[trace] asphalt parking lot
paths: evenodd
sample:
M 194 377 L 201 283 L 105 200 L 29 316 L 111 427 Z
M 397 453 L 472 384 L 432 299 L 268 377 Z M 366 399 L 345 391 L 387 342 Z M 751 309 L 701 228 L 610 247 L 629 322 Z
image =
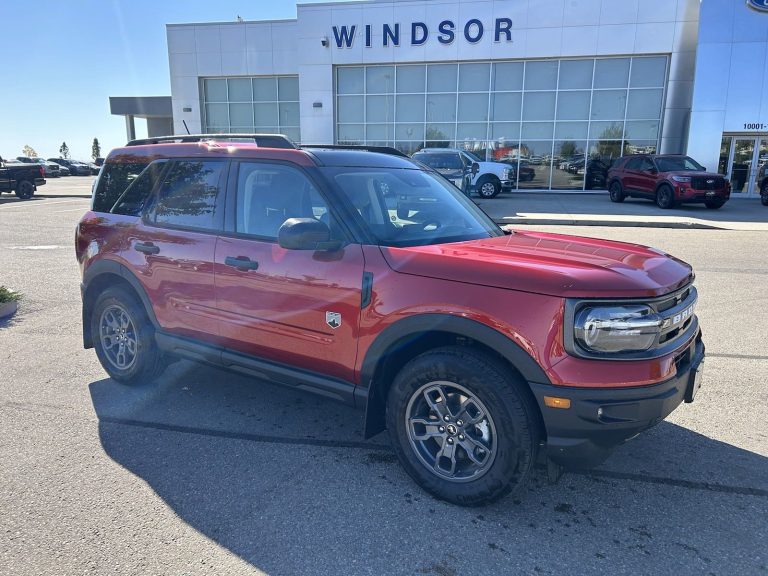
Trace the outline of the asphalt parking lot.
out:
M 0 324 L 0 575 L 109 574 L 406 574 L 448 576 L 488 574 L 768 574 L 768 359 L 767 232 L 748 231 L 555 226 L 543 229 L 649 244 L 678 256 L 695 266 L 700 299 L 698 310 L 708 351 L 704 385 L 693 404 L 682 406 L 664 422 L 624 446 L 596 471 L 567 474 L 553 486 L 539 473 L 528 492 L 483 508 L 463 509 L 434 500 L 419 489 L 399 467 L 383 434 L 366 443 L 360 436 L 362 414 L 331 402 L 185 361 L 174 364 L 159 381 L 130 389 L 107 379 L 92 350 L 82 350 L 78 269 L 73 250 L 74 225 L 87 208 L 91 177 L 50 180 L 41 197 L 23 203 L 8 195 L 0 196 L 0 283 L 25 293 L 18 315 Z

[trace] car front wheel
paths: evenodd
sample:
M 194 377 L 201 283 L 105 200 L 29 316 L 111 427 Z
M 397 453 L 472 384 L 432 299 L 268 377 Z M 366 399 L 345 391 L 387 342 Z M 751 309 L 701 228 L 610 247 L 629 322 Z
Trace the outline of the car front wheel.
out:
M 125 384 L 137 384 L 151 380 L 160 374 L 165 367 L 162 356 L 155 342 L 152 325 L 141 303 L 133 295 L 123 288 L 116 287 L 105 290 L 97 299 L 91 314 L 91 332 L 94 338 L 94 346 L 98 359 L 110 377 Z
M 609 195 L 612 202 L 620 203 L 624 201 L 625 197 L 621 183 L 615 180 L 610 187 Z
M 762 186 L 761 193 L 761 202 L 763 206 L 768 206 L 768 182 L 767 182 Z
M 501 190 L 501 186 L 500 182 L 494 179 L 490 178 L 484 178 L 479 181 L 477 187 L 479 196 L 486 199 L 493 198 L 499 194 Z
M 387 405 L 387 426 L 399 460 L 410 476 L 423 488 L 438 498 L 460 505 L 471 506 L 489 503 L 527 485 L 536 457 L 539 435 L 533 406 L 508 368 L 495 359 L 478 352 L 455 347 L 446 347 L 427 352 L 410 361 L 395 378 L 389 393 Z
M 669 209 L 675 207 L 675 200 L 674 193 L 671 187 L 667 185 L 662 185 L 658 190 L 656 194 L 656 203 L 660 208 L 665 209 Z

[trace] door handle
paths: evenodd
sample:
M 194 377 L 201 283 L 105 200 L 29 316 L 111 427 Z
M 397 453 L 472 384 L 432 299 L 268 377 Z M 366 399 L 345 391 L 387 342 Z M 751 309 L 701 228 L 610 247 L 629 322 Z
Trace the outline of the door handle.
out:
M 241 256 L 236 257 L 228 256 L 225 259 L 225 264 L 234 267 L 240 271 L 257 270 L 259 265 L 258 262 L 250 260 L 250 258 Z
M 150 242 L 144 243 L 139 242 L 134 245 L 134 250 L 147 254 L 157 254 L 161 251 L 159 247 Z

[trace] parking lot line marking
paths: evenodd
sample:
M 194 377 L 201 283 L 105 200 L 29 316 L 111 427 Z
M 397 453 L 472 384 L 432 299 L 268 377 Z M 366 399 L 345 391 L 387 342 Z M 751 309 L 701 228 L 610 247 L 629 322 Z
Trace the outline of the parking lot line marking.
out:
M 64 248 L 64 246 L 56 245 L 31 245 L 27 246 L 12 246 L 7 249 L 14 250 L 51 250 L 60 248 Z
M 70 212 L 83 211 L 87 211 L 87 206 L 85 209 L 81 208 L 70 209 L 64 210 L 58 210 L 53 212 L 53 214 L 56 214 Z
M 70 200 L 51 202 L 39 201 L 32 204 L 25 203 L 20 205 L 18 204 L 8 205 L 0 205 L 0 211 L 2 211 L 4 206 L 9 206 L 5 209 L 21 208 L 44 207 L 56 205 L 61 204 L 73 203 L 77 202 L 88 201 L 88 199 L 85 198 L 81 199 Z

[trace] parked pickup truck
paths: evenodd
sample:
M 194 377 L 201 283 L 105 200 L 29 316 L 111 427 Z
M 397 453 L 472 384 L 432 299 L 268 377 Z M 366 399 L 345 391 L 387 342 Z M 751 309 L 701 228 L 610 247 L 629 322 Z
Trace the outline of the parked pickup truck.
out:
M 38 186 L 44 185 L 46 181 L 44 177 L 44 166 L 36 164 L 32 165 L 20 163 L 7 163 L 0 157 L 0 193 L 13 191 L 21 199 L 28 199 L 32 197 L 36 191 Z

